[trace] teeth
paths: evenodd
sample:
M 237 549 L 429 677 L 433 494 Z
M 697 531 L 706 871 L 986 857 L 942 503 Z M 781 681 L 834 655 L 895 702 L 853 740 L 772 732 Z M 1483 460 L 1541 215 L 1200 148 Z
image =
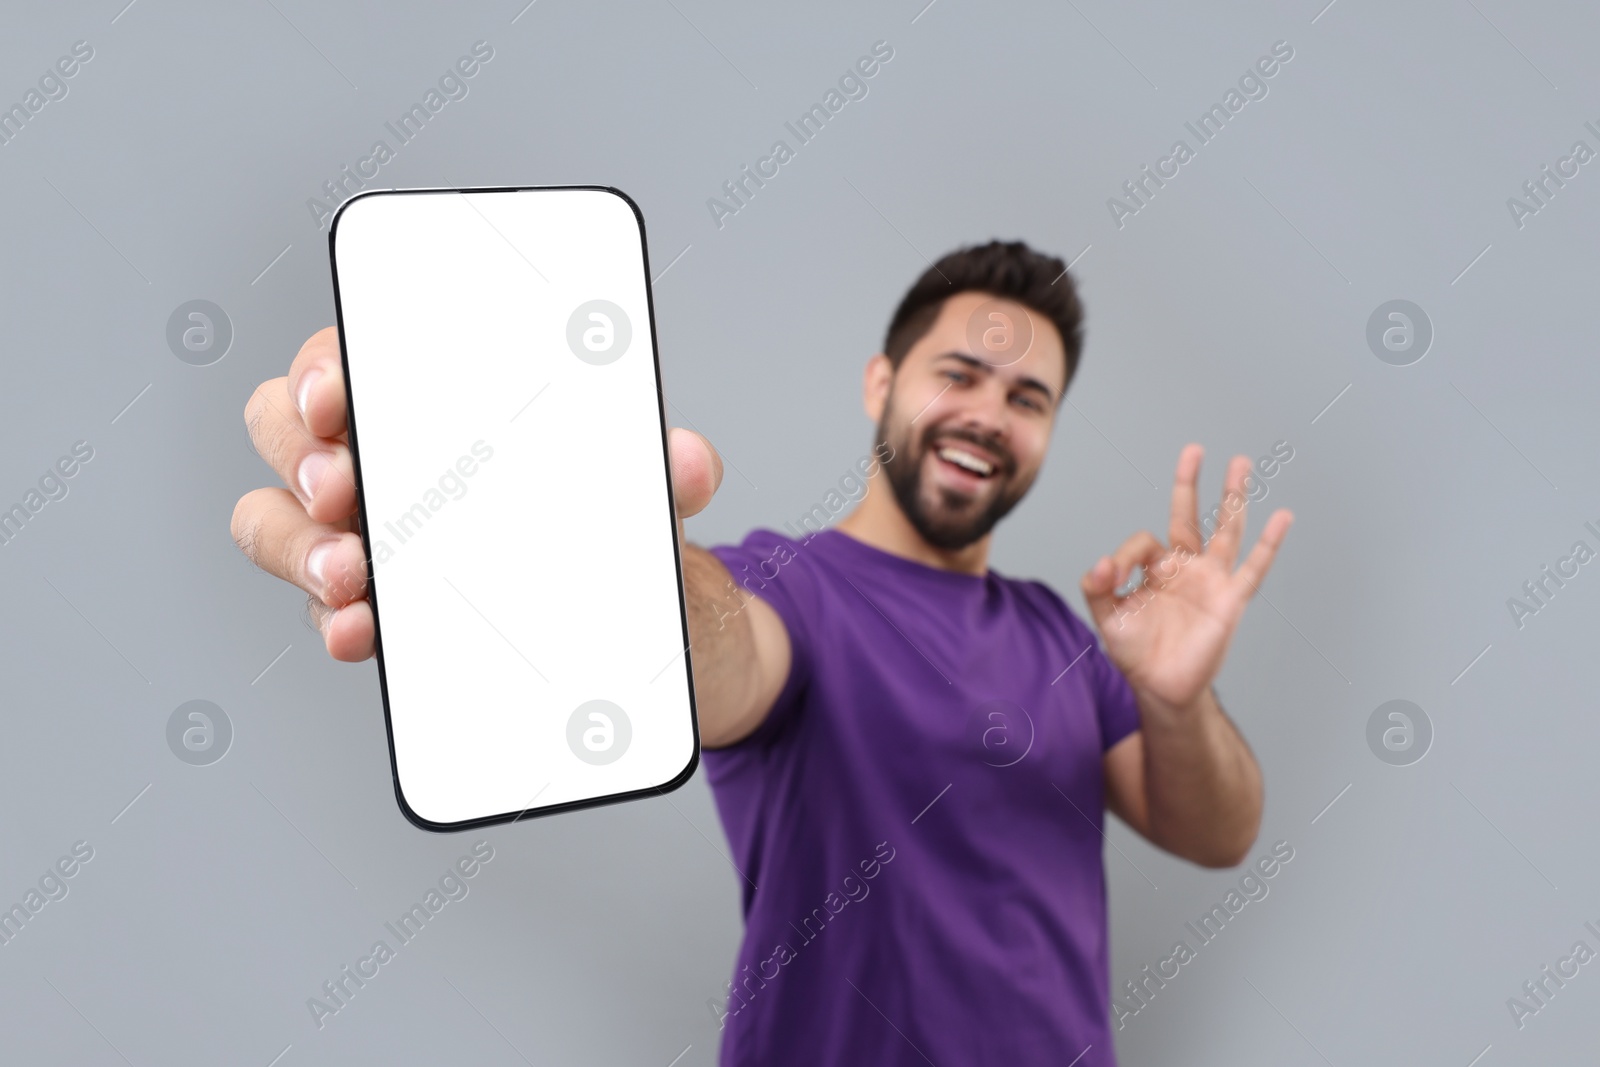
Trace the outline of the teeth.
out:
M 966 469 L 982 475 L 987 476 L 993 472 L 993 465 L 981 458 L 959 449 L 948 446 L 939 449 L 937 454 L 941 457 Z

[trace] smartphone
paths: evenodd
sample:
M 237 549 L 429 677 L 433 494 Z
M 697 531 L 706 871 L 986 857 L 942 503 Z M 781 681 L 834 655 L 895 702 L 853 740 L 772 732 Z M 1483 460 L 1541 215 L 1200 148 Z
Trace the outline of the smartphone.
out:
M 329 239 L 361 532 L 368 562 L 378 670 L 398 806 L 416 826 L 451 831 L 659 794 L 688 780 L 699 753 L 687 623 L 643 219 L 634 201 L 613 187 L 368 190 L 345 201 L 333 219 Z

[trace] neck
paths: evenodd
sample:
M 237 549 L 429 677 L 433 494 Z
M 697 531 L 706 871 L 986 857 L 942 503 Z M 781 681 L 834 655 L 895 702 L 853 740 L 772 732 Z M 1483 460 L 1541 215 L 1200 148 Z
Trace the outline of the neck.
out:
M 879 550 L 940 569 L 983 577 L 987 572 L 987 559 L 992 534 L 988 534 L 962 549 L 945 550 L 928 543 L 911 523 L 888 488 L 879 486 L 882 476 L 880 472 L 869 481 L 867 493 L 853 510 L 833 527 Z

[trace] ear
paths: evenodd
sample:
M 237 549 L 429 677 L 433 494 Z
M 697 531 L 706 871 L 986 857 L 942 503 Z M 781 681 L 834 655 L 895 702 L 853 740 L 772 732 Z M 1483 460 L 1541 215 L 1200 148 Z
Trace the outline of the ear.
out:
M 871 357 L 865 367 L 863 381 L 863 400 L 866 413 L 874 424 L 880 422 L 893 376 L 894 371 L 886 354 L 879 352 Z

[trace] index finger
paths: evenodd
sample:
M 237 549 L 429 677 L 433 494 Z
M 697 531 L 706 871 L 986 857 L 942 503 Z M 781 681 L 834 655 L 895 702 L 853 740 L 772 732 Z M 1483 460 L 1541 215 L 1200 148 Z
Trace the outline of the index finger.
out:
M 347 405 L 338 332 L 335 327 L 327 327 L 314 334 L 307 340 L 293 360 L 288 375 L 288 389 L 309 431 L 318 438 L 344 439 L 347 429 Z
M 1088 607 L 1098 626 L 1103 626 L 1132 597 L 1132 593 L 1119 596 L 1116 591 L 1130 576 L 1135 565 L 1146 567 L 1146 575 L 1153 561 L 1165 554 L 1167 550 L 1148 530 L 1141 530 L 1124 541 L 1111 556 L 1101 558 L 1082 579 L 1080 587 Z

